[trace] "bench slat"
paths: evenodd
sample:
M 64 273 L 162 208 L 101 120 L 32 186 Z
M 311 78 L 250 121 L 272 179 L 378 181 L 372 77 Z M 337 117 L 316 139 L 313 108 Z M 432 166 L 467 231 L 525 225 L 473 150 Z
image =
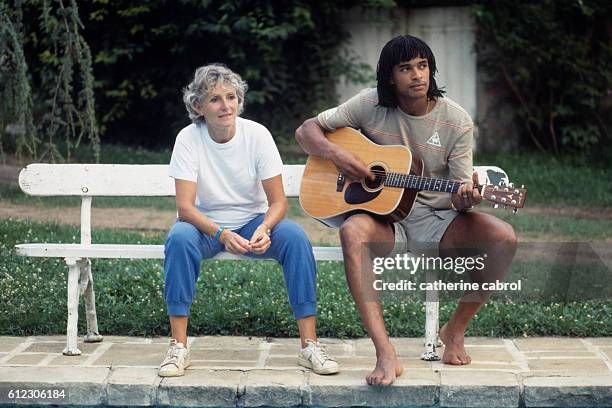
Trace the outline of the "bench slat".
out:
M 36 196 L 175 196 L 174 180 L 167 175 L 168 165 L 127 165 L 105 164 L 31 164 L 22 169 L 19 176 L 19 183 L 21 188 L 26 194 Z M 298 197 L 304 165 L 285 165 L 283 169 L 283 179 L 286 195 L 290 197 Z
M 19 244 L 15 246 L 17 254 L 22 256 L 39 257 L 82 258 L 101 258 L 142 259 L 164 259 L 164 245 L 133 245 L 111 244 L 94 244 L 90 245 L 72 244 L 55 244 L 37 243 L 35 244 Z M 313 247 L 314 258 L 320 261 L 343 261 L 342 252 L 340 247 Z M 226 260 L 254 260 L 245 256 L 221 252 L 211 259 Z

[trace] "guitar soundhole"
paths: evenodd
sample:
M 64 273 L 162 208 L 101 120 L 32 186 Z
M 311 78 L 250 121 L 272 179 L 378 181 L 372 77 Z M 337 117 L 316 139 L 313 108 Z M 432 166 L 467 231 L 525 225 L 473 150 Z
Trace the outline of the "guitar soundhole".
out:
M 365 180 L 365 184 L 368 188 L 373 190 L 378 188 L 384 183 L 386 176 L 386 170 L 382 166 L 376 165 L 371 167 L 371 171 L 375 174 L 376 178 L 374 180 L 368 179 Z

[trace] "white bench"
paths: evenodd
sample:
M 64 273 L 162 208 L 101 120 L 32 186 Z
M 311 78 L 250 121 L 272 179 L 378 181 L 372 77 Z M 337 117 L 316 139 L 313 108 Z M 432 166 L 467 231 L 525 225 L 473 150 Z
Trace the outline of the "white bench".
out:
M 69 269 L 67 291 L 67 344 L 62 354 L 67 355 L 81 355 L 77 345 L 77 329 L 79 296 L 84 294 L 86 305 L 87 329 L 84 342 L 99 342 L 103 340 L 98 330 L 91 264 L 92 258 L 164 259 L 164 245 L 106 244 L 91 244 L 91 205 L 93 196 L 175 196 L 174 180 L 167 176 L 167 165 L 120 165 L 98 164 L 31 164 L 24 168 L 19 175 L 20 188 L 27 194 L 34 196 L 82 196 L 80 244 L 28 243 L 15 245 L 17 254 L 23 256 L 64 258 Z M 426 299 L 425 351 L 422 358 L 429 360 L 437 360 L 438 332 L 438 300 L 436 296 Z M 298 197 L 300 185 L 304 169 L 304 165 L 285 165 L 283 169 L 283 180 L 286 197 Z M 313 247 L 315 259 L 319 261 L 343 261 L 341 247 Z M 480 182 L 495 182 L 499 179 L 509 182 L 504 171 L 496 167 L 476 167 L 480 177 Z M 241 261 L 254 259 L 222 252 L 212 259 Z

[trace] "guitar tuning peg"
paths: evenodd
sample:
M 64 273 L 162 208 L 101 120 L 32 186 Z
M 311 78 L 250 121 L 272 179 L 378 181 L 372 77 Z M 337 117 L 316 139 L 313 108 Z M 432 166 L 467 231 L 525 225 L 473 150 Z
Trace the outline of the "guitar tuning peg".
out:
M 509 183 L 508 185 L 511 189 L 512 187 L 513 189 L 514 185 L 513 183 Z
M 521 190 L 522 189 L 525 187 L 523 183 L 521 186 Z
M 519 209 L 515 207 L 516 208 L 513 208 L 512 212 L 514 213 L 512 214 L 517 214 L 519 210 Z

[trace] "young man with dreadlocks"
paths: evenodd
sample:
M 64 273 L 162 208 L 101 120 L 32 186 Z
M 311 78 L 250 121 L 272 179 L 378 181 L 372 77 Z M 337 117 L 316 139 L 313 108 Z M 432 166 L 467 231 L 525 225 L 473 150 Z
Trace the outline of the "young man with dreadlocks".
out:
M 414 244 L 433 243 L 441 253 L 456 254 L 452 248 L 467 247 L 481 247 L 484 242 L 488 251 L 497 251 L 494 262 L 487 262 L 484 270 L 471 275 L 473 281 L 492 281 L 503 278 L 514 254 L 516 239 L 513 227 L 489 214 L 469 211 L 483 199 L 474 185 L 479 183 L 477 174 L 472 172 L 473 123 L 468 113 L 448 97 L 444 97 L 435 80 L 436 67 L 434 55 L 428 45 L 419 38 L 405 35 L 394 38 L 383 47 L 377 67 L 377 88 L 364 90 L 340 106 L 320 113 L 317 117 L 306 120 L 296 131 L 296 139 L 307 153 L 331 160 L 344 175 L 353 180 L 375 177 L 365 163 L 351 152 L 329 142 L 323 132 L 346 126 L 358 129 L 371 140 L 379 144 L 404 144 L 424 161 L 424 176 L 463 181 L 456 194 L 420 192 L 410 215 L 399 223 L 390 224 L 366 213 L 359 213 L 346 218 L 340 229 L 340 237 L 343 249 L 347 281 L 364 325 L 376 348 L 377 361 L 375 369 L 365 377 L 369 385 L 389 385 L 404 371 L 386 331 L 380 302 L 367 294 L 368 289 L 361 284 L 371 281 L 372 268 L 362 271 L 361 249 L 364 243 L 380 243 L 391 249 L 401 243 L 414 252 Z M 464 347 L 464 333 L 468 323 L 486 299 L 486 295 L 477 292 L 466 294 L 453 315 L 440 331 L 440 337 L 445 346 L 442 362 L 455 365 L 469 364 L 471 360 Z

